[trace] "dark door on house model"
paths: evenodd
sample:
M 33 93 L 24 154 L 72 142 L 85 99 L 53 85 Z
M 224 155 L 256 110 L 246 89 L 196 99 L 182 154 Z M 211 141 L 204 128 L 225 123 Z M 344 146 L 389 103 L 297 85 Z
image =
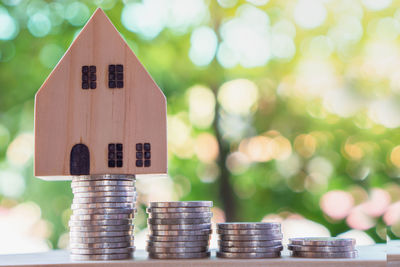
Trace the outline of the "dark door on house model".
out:
M 70 157 L 70 174 L 73 175 L 89 175 L 90 173 L 90 157 L 89 150 L 87 146 L 83 144 L 77 144 L 72 147 Z

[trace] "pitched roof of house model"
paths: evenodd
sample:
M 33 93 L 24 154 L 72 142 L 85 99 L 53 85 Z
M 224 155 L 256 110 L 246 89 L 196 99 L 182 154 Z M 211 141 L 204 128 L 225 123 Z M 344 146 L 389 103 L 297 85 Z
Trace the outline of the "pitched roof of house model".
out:
M 35 107 L 35 176 L 47 179 L 66 179 L 66 176 L 96 174 L 165 174 L 167 170 L 166 109 L 166 100 L 164 95 L 108 18 L 101 9 L 97 9 L 50 75 L 36 94 Z

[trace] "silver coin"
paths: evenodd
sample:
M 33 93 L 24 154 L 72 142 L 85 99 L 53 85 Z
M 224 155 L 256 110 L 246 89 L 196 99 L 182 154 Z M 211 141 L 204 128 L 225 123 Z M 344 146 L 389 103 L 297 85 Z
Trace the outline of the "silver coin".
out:
M 353 251 L 355 250 L 354 246 L 309 246 L 293 245 L 289 244 L 288 247 L 289 250 L 297 251 L 301 251 L 318 252 L 340 252 Z
M 210 207 L 184 207 L 180 208 L 147 208 L 146 211 L 148 213 L 153 213 L 151 212 L 158 213 L 170 213 L 168 212 L 175 213 L 181 212 L 184 213 L 203 212 L 211 212 L 211 211 Z
M 132 247 L 134 244 L 134 242 L 130 241 L 132 242 L 122 242 L 104 243 L 71 243 L 70 246 L 72 248 L 79 248 L 83 249 L 90 248 L 100 249 L 109 248 L 115 248 Z
M 95 174 L 93 175 L 73 176 L 72 179 L 73 182 L 78 181 L 88 181 L 107 180 L 128 180 L 133 181 L 135 180 L 135 176 L 134 175 L 116 174 Z
M 196 252 L 194 253 L 149 253 L 149 257 L 155 259 L 188 259 L 201 258 L 205 258 L 210 257 L 210 252 Z
M 278 240 L 283 238 L 283 235 L 281 234 L 276 234 L 272 235 L 219 235 L 220 240 L 229 241 L 258 241 L 263 240 L 267 241 L 274 240 Z
M 136 197 L 132 197 L 134 196 L 130 197 L 95 197 L 75 198 L 75 196 L 72 203 L 74 204 L 95 203 L 108 203 L 112 202 L 116 203 L 127 202 L 127 203 L 136 201 Z
M 70 227 L 83 226 L 96 226 L 109 225 L 107 226 L 116 225 L 126 225 L 134 223 L 132 219 L 119 219 L 117 220 L 95 220 L 79 221 L 71 220 L 69 221 L 69 225 Z
M 197 230 L 193 231 L 187 230 L 171 230 L 165 231 L 159 230 L 161 231 L 155 230 L 151 230 L 149 231 L 151 235 L 158 236 L 178 236 L 197 235 L 202 235 L 211 234 L 213 230 L 209 229 L 203 229 L 201 230 Z
M 210 212 L 205 212 L 203 213 L 151 213 L 149 214 L 149 218 L 164 219 L 179 219 L 200 218 L 210 218 L 212 217 L 212 213 Z
M 133 232 L 131 231 L 100 231 L 96 232 L 95 231 L 91 232 L 71 232 L 69 233 L 70 237 L 77 237 L 82 238 L 89 237 L 87 238 L 96 237 L 116 237 L 129 236 L 133 235 Z
M 216 255 L 217 257 L 222 258 L 241 259 L 246 259 L 265 258 L 275 258 L 280 257 L 280 252 L 276 252 L 258 253 L 240 253 L 222 252 L 218 251 Z
M 222 252 L 241 253 L 261 253 L 278 252 L 283 250 L 283 246 L 281 244 L 280 246 L 262 247 L 220 247 L 220 251 Z
M 72 220 L 107 220 L 128 219 L 132 219 L 133 215 L 131 214 L 103 214 L 85 215 L 74 215 L 74 214 L 70 216 L 71 221 Z
M 146 247 L 146 251 L 147 251 L 150 253 L 187 253 L 200 252 L 204 252 L 208 251 L 208 247 L 206 246 L 207 247 L 202 246 L 204 247 Z
M 160 247 L 164 248 L 173 247 L 205 247 L 209 245 L 209 241 L 207 240 L 205 241 L 198 241 L 180 242 L 163 242 L 151 241 L 147 241 L 147 246 L 150 247 Z
M 244 230 L 233 230 L 217 229 L 217 233 L 223 235 L 271 235 L 280 234 L 282 230 L 278 229 L 259 230 L 258 229 Z
M 106 191 L 102 192 L 92 192 L 78 193 L 74 193 L 74 198 L 90 198 L 109 197 L 133 197 L 137 195 L 136 192 L 130 191 L 132 192 L 120 192 L 122 191 L 116 192 L 109 192 Z
M 153 208 L 169 208 L 188 207 L 211 207 L 213 206 L 213 202 L 211 201 L 173 201 L 169 202 L 150 202 L 150 207 Z
M 237 230 L 241 230 L 260 229 L 280 229 L 282 224 L 275 222 L 230 222 L 228 223 L 218 223 L 217 226 L 218 229 Z
M 106 180 L 101 180 L 99 181 L 75 181 L 71 183 L 71 187 L 73 188 L 78 187 L 82 187 L 87 186 L 85 187 L 96 186 L 134 186 L 136 182 L 132 181 L 124 181 Z
M 136 191 L 135 187 L 133 186 L 84 186 L 82 187 L 76 187 L 72 188 L 72 192 L 75 193 L 98 192 L 130 192 L 135 193 Z
M 149 228 L 152 230 L 165 230 L 163 231 L 170 230 L 194 230 L 211 229 L 211 224 L 179 224 L 175 225 L 149 225 Z
M 83 254 L 120 254 L 131 253 L 136 249 L 133 247 L 126 247 L 124 248 L 114 248 L 94 249 L 89 248 L 85 249 L 81 249 L 71 248 L 70 250 L 72 254 L 82 255 Z
M 292 256 L 295 257 L 314 258 L 354 258 L 358 256 L 358 255 L 357 251 L 337 252 L 312 252 L 296 251 L 292 251 Z
M 291 244 L 296 245 L 317 246 L 354 246 L 356 243 L 355 239 L 349 238 L 324 237 L 307 237 L 305 238 L 290 238 L 289 240 Z
M 202 241 L 207 241 L 211 238 L 210 237 L 207 233 L 207 235 L 202 235 L 174 236 L 156 236 L 150 235 L 149 237 L 149 241 L 158 242 L 183 242 Z
M 71 254 L 70 256 L 71 260 L 75 261 L 92 260 L 116 260 L 131 259 L 132 257 L 132 253 L 124 253 L 122 254 L 112 254 L 94 255 L 79 255 Z
M 70 235 L 70 243 L 79 243 L 83 244 L 96 243 L 109 243 L 124 242 L 128 242 L 133 241 L 133 236 L 129 235 L 123 235 L 125 236 L 121 236 L 101 237 L 85 237 L 87 236 L 79 237 L 71 237 Z
M 261 241 L 228 241 L 218 240 L 218 245 L 222 247 L 265 247 L 278 246 L 282 245 L 282 241 L 281 240 Z
M 134 229 L 134 225 L 116 225 L 114 226 L 107 225 L 103 226 L 84 226 L 70 227 L 70 231 L 73 232 L 91 232 L 96 231 L 94 232 L 105 231 L 133 231 Z
M 168 225 L 173 224 L 171 225 L 188 224 L 200 224 L 209 223 L 211 222 L 211 218 L 209 216 L 208 218 L 204 218 L 182 219 L 159 219 L 151 218 L 147 220 L 147 223 L 150 225 Z
M 73 212 L 74 215 L 82 215 L 101 214 L 132 214 L 136 213 L 136 209 L 130 208 L 103 208 L 99 209 L 74 209 Z
M 77 204 L 72 204 L 71 207 L 72 210 L 79 209 L 94 209 L 113 208 L 125 208 L 132 209 L 135 207 L 135 203 L 131 202 L 127 203 L 95 203 Z

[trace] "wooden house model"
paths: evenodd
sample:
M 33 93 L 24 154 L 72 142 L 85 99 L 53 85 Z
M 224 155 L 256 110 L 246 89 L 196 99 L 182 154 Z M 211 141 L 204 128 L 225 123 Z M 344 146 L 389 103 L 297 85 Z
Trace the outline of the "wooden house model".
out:
M 166 100 L 164 95 L 108 18 L 101 9 L 97 9 L 50 75 L 36 94 L 35 105 L 35 152 L 34 175 L 46 179 L 65 179 L 69 176 L 100 174 L 163 174 L 167 173 Z

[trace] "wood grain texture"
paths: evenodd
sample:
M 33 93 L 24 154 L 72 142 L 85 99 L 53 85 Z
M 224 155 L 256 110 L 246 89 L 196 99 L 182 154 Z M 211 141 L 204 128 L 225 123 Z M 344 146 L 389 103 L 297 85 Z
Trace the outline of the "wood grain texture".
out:
M 72 147 L 79 143 L 85 144 L 90 150 L 90 174 L 163 174 L 167 173 L 166 100 L 164 95 L 102 10 L 98 8 L 53 71 L 36 94 L 35 105 L 35 176 L 42 177 L 46 179 L 64 179 L 70 175 L 70 155 Z M 108 64 L 124 64 L 124 89 L 108 89 Z M 122 143 L 124 147 L 124 164 L 122 168 L 108 168 L 108 143 Z M 151 167 L 136 167 L 136 143 L 151 142 Z M 83 90 L 81 84 L 82 73 L 81 69 L 83 65 L 96 65 L 97 85 L 96 89 Z

